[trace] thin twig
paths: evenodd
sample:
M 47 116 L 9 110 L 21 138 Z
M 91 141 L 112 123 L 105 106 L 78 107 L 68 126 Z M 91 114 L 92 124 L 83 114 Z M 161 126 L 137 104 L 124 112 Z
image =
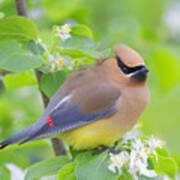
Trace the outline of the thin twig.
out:
M 61 140 L 57 138 L 52 138 L 51 140 L 53 147 L 54 152 L 56 156 L 63 155 L 67 154 L 66 153 L 64 146 Z M 17 13 L 19 16 L 23 16 L 28 17 L 28 16 L 25 0 L 15 0 L 16 9 Z M 40 71 L 36 70 L 35 71 L 36 77 L 38 81 L 39 88 L 42 96 L 43 101 L 45 108 L 48 105 L 49 99 L 43 92 L 40 87 L 40 81 L 42 74 Z

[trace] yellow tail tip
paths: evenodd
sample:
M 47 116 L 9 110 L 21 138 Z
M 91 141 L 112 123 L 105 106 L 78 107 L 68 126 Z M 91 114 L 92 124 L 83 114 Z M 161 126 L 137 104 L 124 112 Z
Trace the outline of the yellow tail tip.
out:
M 3 149 L 4 147 L 4 146 L 0 144 L 0 149 Z

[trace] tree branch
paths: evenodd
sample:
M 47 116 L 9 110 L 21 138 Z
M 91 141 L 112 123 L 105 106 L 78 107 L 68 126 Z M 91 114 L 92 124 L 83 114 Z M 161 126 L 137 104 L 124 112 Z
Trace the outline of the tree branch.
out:
M 17 13 L 19 16 L 23 16 L 28 17 L 27 11 L 26 4 L 24 0 L 15 0 L 16 9 Z
M 67 154 L 66 153 L 64 146 L 61 140 L 57 138 L 52 138 L 51 140 L 53 147 L 54 152 L 56 156 L 63 155 Z M 28 17 L 28 16 L 25 0 L 15 0 L 16 10 L 18 15 L 21 16 Z M 40 81 L 42 74 L 43 73 L 37 70 L 35 70 L 36 76 L 36 77 L 38 81 L 39 88 L 42 96 L 43 101 L 45 108 L 48 105 L 49 99 L 44 93 L 41 89 L 40 85 Z

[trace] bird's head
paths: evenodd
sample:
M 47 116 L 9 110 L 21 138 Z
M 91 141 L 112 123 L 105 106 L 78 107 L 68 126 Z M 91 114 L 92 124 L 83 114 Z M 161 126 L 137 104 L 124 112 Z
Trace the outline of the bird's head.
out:
M 136 51 L 132 49 L 127 46 L 122 44 L 119 44 L 114 46 L 113 51 L 115 54 L 115 56 L 116 57 L 105 60 L 104 62 L 108 67 L 111 72 L 112 76 L 118 81 L 130 84 L 129 83 L 143 84 L 145 83 L 147 78 L 147 74 L 149 71 L 145 66 L 144 60 L 142 58 Z

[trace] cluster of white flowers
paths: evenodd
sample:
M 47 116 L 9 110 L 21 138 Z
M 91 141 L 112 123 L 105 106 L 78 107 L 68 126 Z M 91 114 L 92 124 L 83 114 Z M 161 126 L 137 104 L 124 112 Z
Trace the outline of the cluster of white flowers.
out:
M 145 140 L 140 136 L 130 136 L 130 134 L 135 134 L 131 132 L 129 133 L 123 137 L 122 144 L 121 148 L 123 149 L 129 147 L 129 151 L 125 150 L 123 150 L 118 154 L 114 154 L 110 153 L 110 159 L 111 163 L 109 164 L 108 169 L 115 173 L 118 171 L 119 175 L 123 174 L 122 173 L 122 168 L 124 167 L 128 167 L 127 171 L 133 176 L 135 180 L 138 180 L 138 175 L 143 175 L 147 177 L 154 177 L 158 176 L 154 170 L 148 169 L 148 161 L 149 155 L 153 153 L 157 157 L 155 149 L 158 147 L 160 148 L 163 146 L 163 142 L 159 140 L 154 138 L 154 136 L 150 137 L 150 139 L 149 140 Z M 128 145 L 129 139 L 132 145 Z
M 56 30 L 55 36 L 59 37 L 60 39 L 64 41 L 70 38 L 71 38 L 70 31 L 71 33 L 71 28 L 69 24 L 66 24 L 60 27 L 58 26 L 57 25 Z
M 71 58 L 67 56 L 61 56 L 59 52 L 56 52 L 56 55 L 54 56 L 50 54 L 48 54 L 48 63 L 50 66 L 52 71 L 57 70 L 62 70 L 63 66 L 65 66 L 69 69 L 72 70 L 74 65 L 74 63 L 75 62 L 71 61 Z
M 63 56 L 58 52 L 53 53 L 55 54 L 50 53 L 46 45 L 47 44 L 42 43 L 42 40 L 40 39 L 38 39 L 37 42 L 39 44 L 42 46 L 45 52 L 45 56 L 46 56 L 48 60 L 47 64 L 50 68 L 51 71 L 58 70 L 62 70 L 62 69 L 64 66 L 71 70 L 73 69 L 74 65 L 74 63 L 69 56 Z M 61 27 L 58 26 L 56 29 L 55 37 L 56 36 L 57 36 L 64 41 L 71 37 L 71 35 L 69 33 L 71 30 L 69 25 L 67 24 L 66 24 Z

